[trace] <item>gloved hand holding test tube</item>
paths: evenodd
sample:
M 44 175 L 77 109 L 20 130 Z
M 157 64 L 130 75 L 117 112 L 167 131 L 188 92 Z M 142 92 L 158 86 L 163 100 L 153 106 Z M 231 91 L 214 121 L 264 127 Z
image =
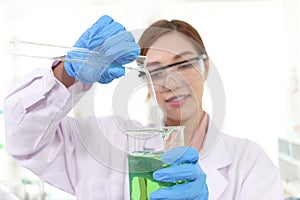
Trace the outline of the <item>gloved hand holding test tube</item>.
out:
M 15 56 L 19 56 L 38 59 L 45 59 L 49 60 L 66 62 L 79 64 L 84 65 L 82 64 L 93 66 L 97 66 L 100 60 L 94 59 L 97 55 L 101 55 L 101 52 L 93 50 L 89 50 L 85 48 L 71 47 L 50 44 L 31 42 L 27 41 L 13 40 L 15 41 L 10 41 L 9 46 L 9 50 L 11 55 Z M 133 70 L 145 71 L 145 67 L 147 58 L 146 56 L 141 56 L 141 55 L 136 58 L 136 65 L 121 65 L 127 69 Z M 70 51 L 74 51 L 73 57 L 66 57 L 65 54 Z
M 89 64 L 96 65 L 97 62 L 87 58 L 88 55 L 93 55 L 95 56 L 101 53 L 96 51 L 85 49 L 87 48 L 70 47 L 58 45 L 49 44 L 26 41 L 17 40 L 13 40 L 9 42 L 9 50 L 11 55 L 18 56 L 22 56 L 31 58 L 52 60 L 55 61 L 70 62 L 82 64 Z M 143 68 L 146 63 L 146 56 L 141 56 L 141 55 L 137 57 L 136 62 L 138 68 Z M 73 51 L 76 52 L 77 57 L 69 58 L 64 57 L 66 56 L 60 56 L 57 54 L 64 54 L 69 51 Z M 124 66 L 125 68 L 132 69 L 137 69 L 130 66 Z
M 34 56 L 31 57 L 50 58 L 56 60 L 64 60 L 64 67 L 68 74 L 70 76 L 84 83 L 91 84 L 95 82 L 104 83 L 102 84 L 110 83 L 113 79 L 121 77 L 126 73 L 123 65 L 133 62 L 140 54 L 140 46 L 136 43 L 132 34 L 128 31 L 119 23 L 113 20 L 110 16 L 104 15 L 98 19 L 95 23 L 82 34 L 73 46 L 75 48 L 70 48 L 62 54 L 65 57 L 57 57 L 57 55 L 48 57 L 49 53 L 43 55 L 37 54 L 33 54 L 30 49 L 25 50 Z M 59 47 L 54 45 L 48 45 L 48 47 Z M 18 44 L 29 44 L 33 45 L 35 43 L 23 43 Z M 17 54 L 21 56 L 21 53 Z
M 103 53 L 93 50 L 89 50 L 84 48 L 72 47 L 42 43 L 38 43 L 26 41 L 10 41 L 10 53 L 15 56 L 21 56 L 31 58 L 40 59 L 44 59 L 56 61 L 61 61 L 67 63 L 72 63 L 74 64 L 88 66 L 87 68 L 97 68 L 101 60 L 97 56 L 103 56 Z M 146 65 L 147 57 L 139 55 L 135 60 L 135 64 L 130 63 L 118 67 L 119 74 L 122 76 L 124 72 L 123 68 L 130 70 L 136 70 L 145 73 L 149 73 L 146 69 Z M 147 84 L 148 84 L 154 100 L 154 102 L 156 105 L 151 111 L 151 116 L 158 119 L 158 121 L 162 121 L 162 117 L 163 119 L 161 108 L 157 104 L 156 97 L 154 93 L 153 85 L 151 85 L 152 81 L 149 74 L 146 78 Z M 108 80 L 99 83 L 107 83 L 111 82 L 115 78 L 119 78 L 114 76 L 115 77 L 108 76 Z M 56 56 L 66 54 L 66 52 L 72 52 L 72 57 L 62 56 Z M 90 81 L 86 83 L 94 83 Z M 107 76 L 103 76 L 107 78 Z

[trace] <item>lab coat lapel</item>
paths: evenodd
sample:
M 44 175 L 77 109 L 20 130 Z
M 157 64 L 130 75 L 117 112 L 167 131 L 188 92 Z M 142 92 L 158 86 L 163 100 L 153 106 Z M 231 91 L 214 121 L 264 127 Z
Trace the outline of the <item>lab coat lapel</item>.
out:
M 228 180 L 222 175 L 222 171 L 226 170 L 230 165 L 232 163 L 232 159 L 228 151 L 222 138 L 222 134 L 214 125 L 210 120 L 209 126 L 207 132 L 203 145 L 199 153 L 200 159 L 200 164 L 207 176 L 207 182 L 210 194 L 209 195 L 211 200 L 215 200 L 220 198 L 222 194 L 228 185 Z

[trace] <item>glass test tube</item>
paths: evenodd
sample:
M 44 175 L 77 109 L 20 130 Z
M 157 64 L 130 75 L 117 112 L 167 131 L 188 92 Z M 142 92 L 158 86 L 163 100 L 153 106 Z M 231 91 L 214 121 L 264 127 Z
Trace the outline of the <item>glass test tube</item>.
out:
M 93 64 L 93 65 L 97 64 L 97 59 L 88 59 L 88 57 L 96 57 L 101 55 L 102 53 L 98 51 L 89 50 L 84 48 L 73 47 L 69 47 L 65 46 L 40 43 L 24 41 L 10 41 L 9 49 L 11 55 L 18 56 L 22 56 L 32 58 L 44 59 L 61 61 L 66 62 L 70 62 L 88 64 Z M 139 56 L 136 60 L 136 67 L 141 68 L 145 68 L 146 60 L 146 56 Z M 73 51 L 72 58 L 66 58 L 64 55 L 69 51 Z M 124 67 L 131 69 L 131 67 L 125 65 Z

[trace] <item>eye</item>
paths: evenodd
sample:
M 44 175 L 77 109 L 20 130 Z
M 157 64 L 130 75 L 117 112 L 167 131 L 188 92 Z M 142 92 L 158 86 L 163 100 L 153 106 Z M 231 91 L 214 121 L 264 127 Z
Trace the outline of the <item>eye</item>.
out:
M 152 79 L 155 80 L 162 78 L 163 78 L 164 75 L 165 74 L 159 71 L 157 72 L 150 73 Z
M 179 70 L 183 70 L 188 69 L 193 67 L 195 66 L 191 63 L 186 63 L 188 64 L 181 65 L 176 68 Z

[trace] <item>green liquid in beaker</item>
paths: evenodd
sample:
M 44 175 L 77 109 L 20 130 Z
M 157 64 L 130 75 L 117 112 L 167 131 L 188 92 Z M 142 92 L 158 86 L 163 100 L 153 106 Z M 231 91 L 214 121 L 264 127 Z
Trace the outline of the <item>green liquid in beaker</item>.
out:
M 130 193 L 131 200 L 145 200 L 149 199 L 149 195 L 154 191 L 160 188 L 171 186 L 177 183 L 169 183 L 159 182 L 153 179 L 153 172 L 161 168 L 169 166 L 161 161 L 161 156 L 163 152 L 143 151 L 138 152 L 131 153 L 128 155 L 129 169 Z

